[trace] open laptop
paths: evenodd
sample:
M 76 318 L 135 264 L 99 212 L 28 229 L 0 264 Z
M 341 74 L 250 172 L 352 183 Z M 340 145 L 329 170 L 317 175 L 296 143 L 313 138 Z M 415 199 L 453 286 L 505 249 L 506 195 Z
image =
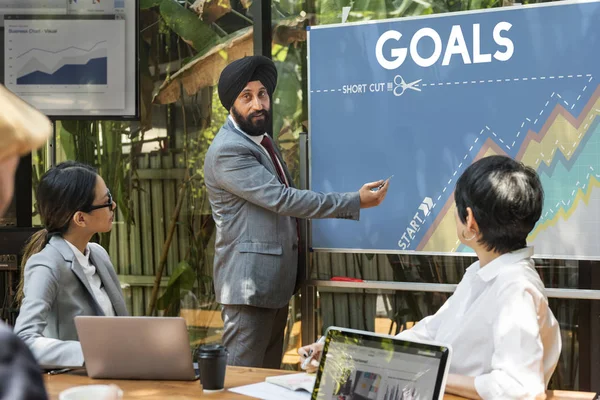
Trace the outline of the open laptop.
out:
M 323 352 L 311 399 L 344 399 L 361 400 L 384 399 L 425 399 L 442 400 L 451 358 L 451 348 L 447 346 L 406 341 L 391 336 L 330 326 L 327 332 Z
M 87 374 L 93 378 L 162 380 L 192 380 L 197 379 L 193 364 L 186 324 L 184 318 L 152 317 L 116 317 L 94 316 L 79 316 L 74 319 L 83 352 Z

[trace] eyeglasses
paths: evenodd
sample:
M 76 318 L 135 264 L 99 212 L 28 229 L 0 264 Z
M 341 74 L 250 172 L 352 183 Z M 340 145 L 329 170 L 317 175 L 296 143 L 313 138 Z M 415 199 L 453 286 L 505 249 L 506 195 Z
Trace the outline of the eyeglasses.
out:
M 107 207 L 112 208 L 113 206 L 113 199 L 111 194 L 109 190 L 107 191 L 108 201 L 106 204 L 98 205 L 93 205 L 89 207 L 86 211 L 88 213 L 95 210 Z

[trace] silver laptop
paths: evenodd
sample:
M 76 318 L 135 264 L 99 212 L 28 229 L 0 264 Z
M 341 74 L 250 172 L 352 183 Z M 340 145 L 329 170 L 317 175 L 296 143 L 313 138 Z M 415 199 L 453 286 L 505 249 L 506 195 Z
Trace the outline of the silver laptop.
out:
M 88 376 L 92 378 L 161 380 L 196 380 L 186 324 L 184 318 L 150 317 L 115 317 L 93 316 L 79 316 L 74 318 L 78 335 L 82 348 Z
M 311 399 L 339 399 L 343 398 L 355 400 L 386 399 L 421 399 L 442 400 L 451 358 L 451 347 L 430 343 L 420 343 L 402 340 L 391 336 L 330 326 L 327 332 L 324 349 Z

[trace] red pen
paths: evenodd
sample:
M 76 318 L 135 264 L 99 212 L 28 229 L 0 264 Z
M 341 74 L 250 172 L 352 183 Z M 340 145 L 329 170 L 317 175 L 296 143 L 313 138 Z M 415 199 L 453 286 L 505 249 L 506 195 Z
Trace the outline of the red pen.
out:
M 359 278 L 346 277 L 340 276 L 335 276 L 330 278 L 331 281 L 350 282 L 364 282 L 364 280 Z

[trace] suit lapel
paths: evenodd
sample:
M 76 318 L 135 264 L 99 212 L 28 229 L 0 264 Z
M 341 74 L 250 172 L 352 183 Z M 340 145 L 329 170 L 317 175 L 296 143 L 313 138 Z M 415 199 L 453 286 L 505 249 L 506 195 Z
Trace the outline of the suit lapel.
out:
M 257 151 L 258 151 L 261 156 L 261 163 L 279 180 L 277 170 L 270 156 L 257 144 L 249 138 L 242 132 L 237 129 L 229 117 L 228 116 L 225 126 L 227 129 L 243 140 L 244 143 L 250 144 L 251 147 Z M 288 178 L 288 181 L 291 182 L 287 169 L 284 165 L 284 172 Z M 279 154 L 279 152 L 276 145 L 274 145 L 275 151 Z M 279 155 L 280 161 L 283 166 L 284 164 L 280 155 Z
M 77 260 L 72 250 L 62 237 L 58 236 L 53 236 L 49 243 L 59 251 L 63 257 L 65 261 L 70 262 L 71 264 L 70 268 L 74 274 L 85 288 L 96 310 L 99 315 L 104 315 L 102 309 L 96 300 L 91 289 L 91 287 L 82 267 Z
M 90 258 L 102 282 L 107 295 L 111 302 L 117 316 L 124 316 L 128 315 L 127 309 L 122 296 L 121 291 L 110 275 L 108 268 L 112 268 L 112 265 L 106 265 L 100 257 L 95 257 L 94 253 L 90 248 Z
M 104 288 L 112 304 L 117 316 L 124 316 L 128 315 L 126 307 L 120 290 L 115 283 L 110 274 L 107 268 L 112 268 L 112 266 L 108 266 L 102 261 L 101 257 L 95 257 L 90 247 L 90 259 L 96 270 L 104 286 Z M 69 246 L 64 239 L 58 236 L 53 236 L 49 243 L 58 250 L 66 261 L 71 263 L 71 270 L 85 288 L 96 310 L 97 314 L 103 316 L 105 315 L 101 307 L 96 300 L 88 280 L 80 264 Z
M 76 257 L 73 257 L 71 265 L 71 269 L 80 281 L 85 287 L 88 293 L 92 300 L 98 314 L 102 316 L 105 315 L 101 307 L 96 300 L 86 275 L 85 274 L 82 267 L 78 261 Z

